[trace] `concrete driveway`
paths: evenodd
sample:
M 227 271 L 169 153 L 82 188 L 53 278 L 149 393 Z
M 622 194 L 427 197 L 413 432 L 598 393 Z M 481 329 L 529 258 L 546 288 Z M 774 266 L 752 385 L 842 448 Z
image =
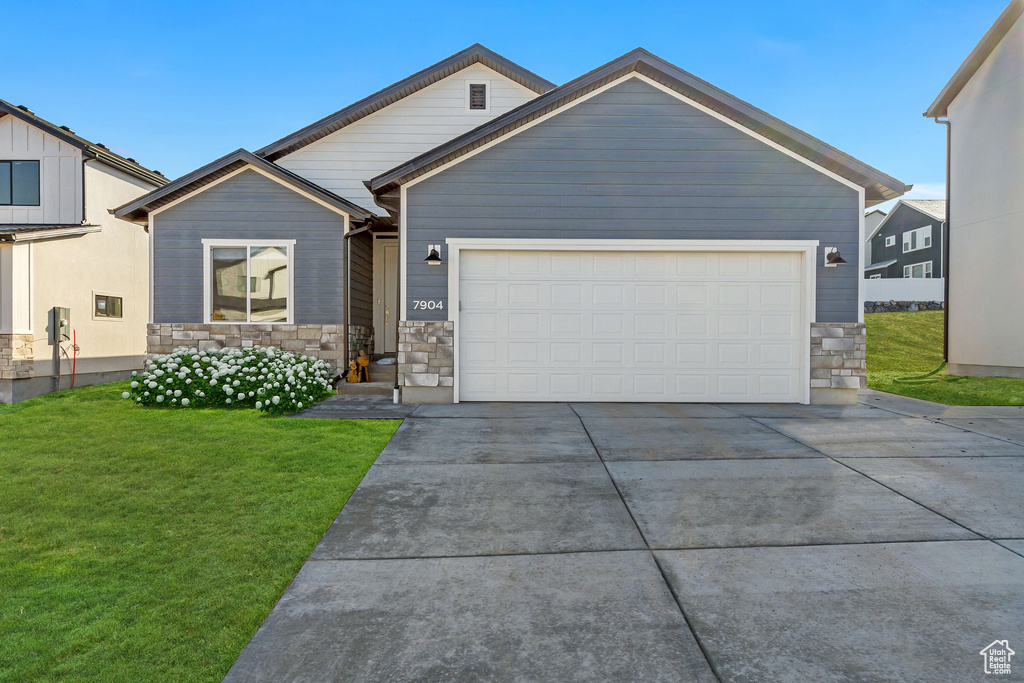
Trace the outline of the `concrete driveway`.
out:
M 412 411 L 226 678 L 230 681 L 431 680 L 900 681 L 983 681 L 982 648 L 997 639 L 1024 648 L 1024 408 L 953 408 L 865 391 L 859 407 L 747 405 L 471 404 L 420 407 Z M 372 416 L 372 400 L 359 405 L 327 404 L 310 416 Z

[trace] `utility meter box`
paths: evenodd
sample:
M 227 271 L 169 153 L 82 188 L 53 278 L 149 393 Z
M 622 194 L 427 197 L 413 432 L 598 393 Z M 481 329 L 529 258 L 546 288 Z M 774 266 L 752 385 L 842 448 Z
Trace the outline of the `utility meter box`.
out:
M 70 309 L 63 307 L 54 307 L 51 312 L 50 329 L 50 344 L 59 344 L 71 340 L 71 332 Z

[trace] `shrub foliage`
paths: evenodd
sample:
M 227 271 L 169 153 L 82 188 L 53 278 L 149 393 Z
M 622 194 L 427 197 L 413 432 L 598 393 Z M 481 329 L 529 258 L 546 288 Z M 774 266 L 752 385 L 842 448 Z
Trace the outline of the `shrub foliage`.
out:
M 133 373 L 130 390 L 121 396 L 142 405 L 177 407 L 248 406 L 272 414 L 291 413 L 314 404 L 328 395 L 332 389 L 332 367 L 326 362 L 269 347 L 201 351 L 196 348 L 180 347 L 170 354 L 153 357 L 141 374 Z

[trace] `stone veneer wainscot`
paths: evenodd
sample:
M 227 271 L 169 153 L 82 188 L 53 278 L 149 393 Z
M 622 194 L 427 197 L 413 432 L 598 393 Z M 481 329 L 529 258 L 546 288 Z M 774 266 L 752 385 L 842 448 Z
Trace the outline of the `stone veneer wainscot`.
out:
M 180 347 L 196 347 L 202 350 L 228 348 L 274 347 L 324 360 L 336 366 L 344 362 L 346 337 L 342 324 L 242 324 L 220 323 L 150 323 L 148 327 L 147 348 L 149 355 L 167 354 Z M 363 326 L 350 325 L 349 330 L 349 346 L 354 350 L 360 345 L 372 354 L 371 329 Z
M 866 331 L 863 323 L 811 323 L 811 352 L 810 379 L 811 389 L 856 389 L 866 388 Z

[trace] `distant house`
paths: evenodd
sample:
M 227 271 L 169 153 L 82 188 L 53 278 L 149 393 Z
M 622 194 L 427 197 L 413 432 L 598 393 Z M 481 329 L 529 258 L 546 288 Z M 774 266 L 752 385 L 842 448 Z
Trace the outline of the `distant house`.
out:
M 865 235 L 872 235 L 880 222 L 884 219 L 887 213 L 880 209 L 873 209 L 865 214 Z M 865 242 L 864 262 L 868 264 L 872 263 L 871 244 L 870 237 Z
M 911 200 L 901 199 L 893 209 L 872 229 L 868 228 L 867 242 L 870 248 L 871 259 L 865 269 L 865 278 L 872 279 L 899 278 L 942 278 L 944 271 L 943 264 L 945 200 Z
M 123 378 L 142 365 L 146 351 L 146 325 L 149 315 L 149 235 L 132 224 L 114 218 L 108 210 L 166 184 L 165 177 L 113 152 L 104 145 L 84 140 L 67 126 L 58 126 L 36 116 L 30 109 L 0 101 L 0 403 L 10 403 L 71 386 L 71 372 L 75 372 L 77 386 Z
M 1024 0 L 1014 0 L 1003 12 L 925 112 L 926 117 L 949 119 L 949 278 L 947 359 L 950 374 L 1024 378 L 1024 271 L 1020 258 L 1024 252 L 1024 39 Z

